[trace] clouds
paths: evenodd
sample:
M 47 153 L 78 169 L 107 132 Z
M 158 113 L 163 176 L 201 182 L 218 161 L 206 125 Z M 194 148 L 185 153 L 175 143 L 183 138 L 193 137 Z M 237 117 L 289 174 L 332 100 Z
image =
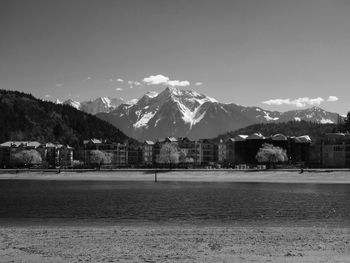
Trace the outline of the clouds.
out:
M 130 86 L 128 87 L 131 89 L 135 86 L 141 86 L 142 84 L 141 83 L 137 81 L 130 80 L 127 82 Z
M 157 75 L 152 75 L 143 79 L 143 82 L 147 85 L 162 85 L 175 87 L 186 87 L 190 85 L 190 82 L 186 80 L 170 80 L 169 77 L 164 76 L 164 75 L 159 74 Z
M 94 76 L 88 76 L 81 82 L 84 82 L 86 86 L 89 85 L 89 88 L 102 84 L 106 88 L 113 89 L 115 92 L 134 93 L 136 89 L 146 89 L 151 86 L 156 85 L 160 86 L 157 88 L 162 88 L 162 86 L 186 88 L 191 85 L 190 81 L 186 80 L 171 79 L 163 74 L 156 74 L 138 78 L 133 78 L 114 76 L 107 76 L 103 78 L 99 78 Z M 203 83 L 199 81 L 193 81 L 192 85 L 198 87 L 203 85 Z M 55 87 L 65 87 L 67 84 L 54 83 Z
M 173 87 L 185 87 L 190 85 L 190 82 L 188 81 L 171 80 L 170 80 L 166 83 L 166 84 Z
M 167 83 L 169 80 L 169 78 L 164 76 L 160 74 L 156 75 L 152 75 L 143 79 L 143 83 L 144 82 L 148 85 L 158 85 Z
M 315 98 L 303 97 L 302 97 L 292 100 L 288 98 L 286 99 L 272 99 L 265 101 L 261 102 L 264 104 L 272 106 L 289 105 L 294 106 L 299 108 L 307 106 L 313 106 L 317 105 L 318 106 L 326 100 L 320 97 Z M 329 96 L 327 100 L 327 102 L 334 102 L 338 100 L 339 99 L 335 96 Z
M 141 83 L 137 81 L 129 80 L 128 83 L 130 85 L 139 86 L 143 85 Z
M 159 74 L 147 76 L 140 80 L 128 80 L 123 78 L 117 77 L 111 77 L 103 79 L 103 83 L 106 85 L 114 85 L 114 89 L 117 86 L 122 87 L 123 90 L 126 90 L 126 88 L 132 89 L 136 87 L 141 88 L 146 86 L 157 85 L 173 87 L 187 87 L 191 85 L 190 81 L 186 80 L 181 80 L 171 79 L 165 75 Z M 94 80 L 94 82 L 98 83 L 102 81 L 102 80 L 90 77 L 88 77 L 83 81 L 85 82 Z M 198 87 L 203 85 L 203 83 L 198 81 L 193 83 L 194 86 Z M 60 87 L 64 84 L 56 84 L 56 87 Z M 120 91 L 120 89 L 117 90 Z
M 329 96 L 327 100 L 329 102 L 334 102 L 339 100 L 339 98 L 335 96 Z

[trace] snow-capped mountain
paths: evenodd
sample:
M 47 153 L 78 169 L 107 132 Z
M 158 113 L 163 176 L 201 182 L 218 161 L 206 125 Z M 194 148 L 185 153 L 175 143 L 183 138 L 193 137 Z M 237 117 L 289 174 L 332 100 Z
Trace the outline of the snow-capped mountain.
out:
M 337 123 L 340 116 L 339 114 L 335 113 L 328 112 L 319 107 L 314 106 L 314 107 L 306 109 L 300 110 L 289 111 L 282 113 L 281 112 L 280 121 L 283 122 L 291 120 L 300 121 L 302 120 L 315 122 L 324 124 L 329 123 Z
M 94 100 L 82 102 L 81 105 L 80 110 L 81 110 L 87 113 L 94 114 L 94 115 L 101 112 L 109 112 L 113 110 L 118 106 L 123 103 L 125 103 L 123 99 L 119 98 L 99 97 Z
M 62 104 L 64 105 L 68 105 L 75 108 L 79 110 L 81 106 L 80 102 L 72 100 L 73 99 L 69 99 L 65 101 Z M 61 104 L 62 103 L 58 103 L 61 102 L 57 99 L 55 103 L 57 104 Z
M 234 130 L 256 123 L 280 122 L 293 120 L 298 121 L 304 120 L 325 123 L 336 123 L 339 115 L 335 113 L 329 113 L 317 107 L 303 110 L 290 111 L 281 113 L 277 111 L 268 111 L 258 107 L 246 107 L 232 103 L 228 104 L 220 103 L 214 99 L 190 90 L 181 90 L 177 88 L 166 88 L 162 93 L 147 93 L 133 105 L 122 104 L 112 111 L 108 113 L 98 113 L 96 116 L 109 122 L 130 136 L 140 140 L 161 138 L 168 136 L 174 136 L 179 137 L 186 136 L 191 139 L 210 138 L 226 132 Z
M 58 99 L 57 99 L 53 102 L 56 104 L 63 104 L 63 102 Z
M 93 100 L 80 102 L 69 99 L 63 102 L 64 105 L 69 105 L 77 109 L 94 115 L 101 112 L 109 112 L 117 108 L 120 104 L 125 103 L 127 103 L 121 98 L 100 97 Z M 54 102 L 57 104 L 61 104 L 63 103 L 58 100 L 58 99 Z M 128 104 L 137 103 L 134 101 L 129 101 L 131 102 L 127 102 Z

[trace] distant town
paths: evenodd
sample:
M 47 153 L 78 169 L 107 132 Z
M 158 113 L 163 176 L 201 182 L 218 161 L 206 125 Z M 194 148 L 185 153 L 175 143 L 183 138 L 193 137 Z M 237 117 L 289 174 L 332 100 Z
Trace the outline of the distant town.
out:
M 245 169 L 286 168 L 343 168 L 350 167 L 350 133 L 326 133 L 323 138 L 313 142 L 308 135 L 288 137 L 282 134 L 277 134 L 266 137 L 259 133 L 248 135 L 241 135 L 225 140 L 221 139 L 217 141 L 208 139 L 192 140 L 185 137 L 178 138 L 170 137 L 153 141 L 146 140 L 142 143 L 132 142 L 118 143 L 100 139 L 92 139 L 84 140 L 82 148 L 74 148 L 68 145 L 48 143 L 42 143 L 35 141 L 7 141 L 0 144 L 0 168 L 68 168 L 72 169 L 77 168 L 115 169 L 120 168 L 222 168 Z M 264 153 L 264 148 L 270 149 Z M 265 159 L 260 157 L 267 154 Z

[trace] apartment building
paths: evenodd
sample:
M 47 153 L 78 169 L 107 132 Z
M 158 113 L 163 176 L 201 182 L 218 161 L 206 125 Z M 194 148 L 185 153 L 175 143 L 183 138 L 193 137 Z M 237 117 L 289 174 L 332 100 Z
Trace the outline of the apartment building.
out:
M 321 147 L 322 166 L 328 168 L 341 168 L 350 167 L 350 133 L 330 133 L 326 135 L 320 143 Z

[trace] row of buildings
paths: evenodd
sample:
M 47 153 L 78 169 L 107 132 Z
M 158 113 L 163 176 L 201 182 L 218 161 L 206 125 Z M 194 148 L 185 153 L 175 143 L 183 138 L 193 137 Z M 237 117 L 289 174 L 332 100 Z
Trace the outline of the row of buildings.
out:
M 30 155 L 26 158 L 30 158 L 26 162 L 31 165 L 39 165 L 42 167 L 49 168 L 58 166 L 68 167 L 72 166 L 73 162 L 73 153 L 74 149 L 67 145 L 48 143 L 43 144 L 39 142 L 35 141 L 8 141 L 0 144 L 0 168 L 4 168 L 21 166 L 18 161 L 16 155 L 22 151 L 31 151 L 33 150 L 39 154 L 40 158 L 31 159 Z
M 309 136 L 289 137 L 281 134 L 265 137 L 261 134 L 255 133 L 250 135 L 241 135 L 225 140 L 216 141 L 205 139 L 194 141 L 185 137 L 179 138 L 169 137 L 155 141 L 146 141 L 142 143 L 118 143 L 95 139 L 85 140 L 82 147 L 75 149 L 71 147 L 58 144 L 33 142 L 6 142 L 0 145 L 0 167 L 9 167 L 14 166 L 13 156 L 18 152 L 25 149 L 34 149 L 40 153 L 43 167 L 73 167 L 73 163 L 79 163 L 87 167 L 93 166 L 93 151 L 99 150 L 111 157 L 108 162 L 103 165 L 113 167 L 154 167 L 162 165 L 159 158 L 163 144 L 173 144 L 181 153 L 183 157 L 177 161 L 177 165 L 182 166 L 200 167 L 207 166 L 238 167 L 246 166 L 251 167 L 257 166 L 256 154 L 263 144 L 268 143 L 285 149 L 289 160 L 284 165 L 309 167 L 340 168 L 350 167 L 350 133 L 339 133 L 325 134 L 324 139 L 312 142 Z M 73 154 L 75 159 L 80 162 L 73 162 Z
M 308 162 L 309 166 L 314 167 L 337 168 L 350 168 L 350 133 L 331 133 L 325 135 L 323 139 L 317 142 L 311 144 L 309 150 L 309 158 Z

